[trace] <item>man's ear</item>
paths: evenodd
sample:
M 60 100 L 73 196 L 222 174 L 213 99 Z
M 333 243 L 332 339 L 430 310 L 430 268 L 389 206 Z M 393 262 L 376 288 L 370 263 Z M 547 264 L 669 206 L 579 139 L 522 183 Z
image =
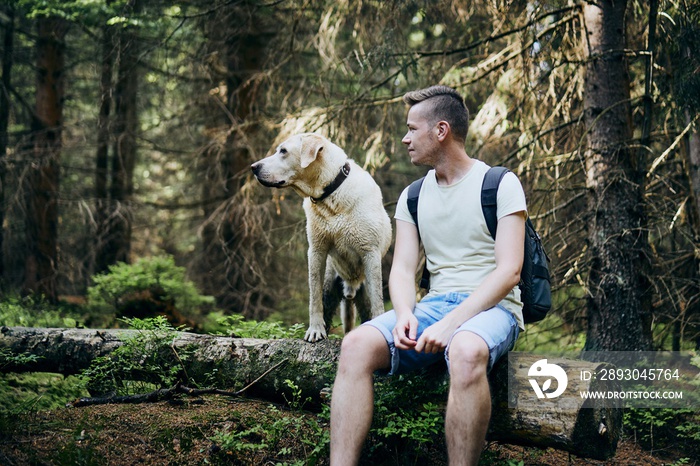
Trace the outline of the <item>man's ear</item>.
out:
M 322 141 L 314 139 L 302 145 L 300 162 L 301 168 L 306 168 L 313 162 L 314 162 L 323 149 Z
M 436 125 L 436 131 L 438 139 L 441 141 L 445 140 L 445 139 L 450 132 L 451 130 L 449 123 L 445 121 L 439 121 Z

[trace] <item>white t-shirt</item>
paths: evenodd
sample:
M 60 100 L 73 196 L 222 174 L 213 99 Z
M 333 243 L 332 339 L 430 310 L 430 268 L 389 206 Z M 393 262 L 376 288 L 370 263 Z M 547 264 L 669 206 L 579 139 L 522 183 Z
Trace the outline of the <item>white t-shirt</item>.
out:
M 481 206 L 481 189 L 484 176 L 490 167 L 483 162 L 478 160 L 460 181 L 448 186 L 439 186 L 433 169 L 429 171 L 421 187 L 418 209 L 419 228 L 427 259 L 427 266 L 430 273 L 430 295 L 452 292 L 473 292 L 496 267 L 494 250 L 495 242 L 488 230 Z M 502 178 L 497 195 L 497 218 L 527 210 L 525 196 L 521 183 L 515 174 L 509 172 Z M 517 285 L 500 304 L 514 314 L 520 327 L 524 328 L 519 289 Z M 395 219 L 415 224 L 407 206 L 407 188 L 399 197 L 395 215 Z

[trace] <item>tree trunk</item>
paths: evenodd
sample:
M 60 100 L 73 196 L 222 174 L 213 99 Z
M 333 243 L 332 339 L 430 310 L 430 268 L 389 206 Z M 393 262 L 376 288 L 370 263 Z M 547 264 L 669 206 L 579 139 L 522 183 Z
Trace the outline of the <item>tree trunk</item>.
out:
M 65 38 L 68 23 L 59 18 L 38 18 L 36 104 L 33 128 L 34 153 L 29 172 L 26 195 L 27 207 L 26 229 L 28 249 L 25 270 L 25 291 L 42 294 L 50 301 L 55 301 L 57 297 L 56 285 L 57 277 L 58 250 L 57 246 L 58 222 L 59 161 L 61 147 L 64 89 L 64 64 Z
M 104 240 L 105 245 L 101 255 L 100 264 L 109 265 L 119 262 L 129 262 L 131 248 L 132 218 L 131 203 L 133 192 L 133 177 L 137 154 L 137 134 L 139 125 L 137 108 L 139 55 L 139 41 L 137 31 L 131 27 L 126 27 L 121 30 L 119 41 L 119 60 L 114 94 L 115 110 L 114 133 L 115 140 L 112 162 L 110 194 L 110 208 L 107 231 Z M 138 0 L 131 0 L 128 5 L 129 13 L 138 12 L 140 5 Z
M 257 76 L 263 68 L 269 42 L 277 32 L 275 23 L 271 25 L 264 12 L 251 3 L 244 2 L 223 8 L 213 20 L 202 24 L 214 56 L 221 58 L 211 62 L 210 73 L 215 83 L 225 83 L 212 98 L 220 100 L 209 122 L 210 127 L 219 129 L 222 136 L 203 153 L 206 184 L 202 187 L 204 204 L 210 206 L 205 212 L 208 217 L 202 231 L 203 242 L 202 265 L 208 272 L 210 279 L 204 291 L 217 297 L 221 307 L 234 310 L 250 318 L 259 319 L 266 317 L 272 303 L 261 304 L 268 295 L 263 286 L 257 262 L 260 256 L 253 253 L 259 240 L 259 231 L 251 231 L 250 223 L 241 207 L 247 200 L 241 198 L 241 190 L 250 172 L 250 164 L 254 161 L 250 148 L 256 139 L 255 106 L 261 94 L 261 86 Z M 210 202 L 223 198 L 223 203 Z
M 113 68 L 116 46 L 114 39 L 115 35 L 112 26 L 104 25 L 102 29 L 102 55 L 100 85 L 100 108 L 98 117 L 95 183 L 95 209 L 96 235 L 94 273 L 100 273 L 106 271 L 109 265 L 115 263 L 110 260 L 105 253 L 106 240 L 108 236 L 109 203 L 108 184 L 109 165 L 110 121 L 113 88 L 112 81 Z
M 690 184 L 692 189 L 691 196 L 693 204 L 690 208 L 696 211 L 690 218 L 700 219 L 700 131 L 696 130 L 692 130 L 687 137 L 686 152 L 686 161 L 688 168 Z M 692 119 L 688 111 L 686 114 L 686 123 L 690 124 Z M 699 225 L 693 225 L 696 232 L 700 231 Z
M 184 333 L 178 333 L 173 343 L 173 349 L 183 355 L 188 348 L 187 369 L 189 377 L 204 381 L 206 375 L 216 374 L 225 386 L 216 388 L 244 387 L 275 366 L 281 364 L 250 387 L 246 394 L 276 401 L 294 397 L 285 381 L 290 379 L 301 391 L 301 399 L 309 398 L 317 404 L 322 402 L 324 390 L 334 380 L 340 344 L 338 340 L 326 340 L 313 344 L 300 340 L 283 339 L 277 340 L 243 339 Z M 494 405 L 489 439 L 544 448 L 551 447 L 571 452 L 579 456 L 603 459 L 614 455 L 621 428 L 622 411 L 618 409 L 606 409 L 591 405 L 591 401 L 571 399 L 577 405 L 567 410 L 544 409 L 531 406 L 508 409 L 508 364 L 503 360 L 492 372 L 490 377 Z M 128 330 L 49 329 L 14 327 L 1 327 L 0 332 L 0 348 L 8 348 L 15 354 L 33 354 L 41 357 L 35 361 L 21 365 L 0 367 L 4 372 L 41 371 L 74 374 L 88 367 L 93 358 L 110 353 L 137 331 Z M 606 390 L 600 381 L 569 381 L 581 385 L 575 389 Z M 598 364 L 581 361 L 572 361 L 576 371 L 586 369 L 594 371 Z M 531 390 L 526 382 L 518 390 Z
M 6 161 L 8 142 L 9 144 L 8 132 L 10 109 L 9 91 L 11 86 L 11 74 L 13 63 L 14 18 L 14 10 L 12 5 L 6 5 L 1 10 L 6 17 L 6 22 L 3 26 L 4 31 L 3 38 L 3 53 L 0 57 L 2 64 L 2 74 L 0 86 L 0 284 L 5 277 L 4 237 Z
M 643 147 L 649 148 L 651 140 L 651 135 L 653 120 L 653 82 L 656 40 L 656 27 L 658 12 L 658 0 L 651 0 L 649 7 L 649 19 L 647 45 L 647 53 L 645 67 L 645 90 L 643 99 L 644 107 L 644 112 L 641 141 L 640 142 Z
M 629 147 L 632 135 L 629 78 L 625 56 L 625 21 L 626 1 L 602 0 L 601 2 L 584 4 L 585 37 L 584 44 L 588 58 L 585 75 L 584 115 L 587 131 L 587 143 L 585 156 L 588 196 L 588 245 L 591 262 L 588 280 L 588 324 L 586 350 L 593 351 L 616 350 L 620 351 L 647 350 L 651 349 L 650 288 L 647 277 L 648 268 L 647 237 L 643 223 L 644 211 L 642 163 L 634 158 L 638 155 Z
M 691 241 L 695 244 L 700 243 L 700 121 L 698 104 L 687 98 L 688 91 L 676 96 L 676 101 L 682 106 L 685 126 L 693 125 L 686 134 L 682 151 L 684 155 L 686 175 L 690 189 L 688 200 L 689 205 L 684 206 L 687 212 L 687 219 L 692 235 Z M 700 315 L 700 302 L 697 283 L 700 283 L 700 257 L 696 254 L 692 254 L 685 269 L 687 273 L 679 275 L 694 284 L 684 295 L 688 299 L 683 302 L 682 315 L 683 321 L 677 322 L 677 326 L 683 328 L 677 331 L 683 339 L 694 340 L 696 350 L 700 350 L 700 332 L 698 328 L 697 320 Z M 700 60 L 692 49 L 693 41 L 693 22 L 688 20 L 692 17 L 693 7 L 687 6 L 688 10 L 684 12 L 686 16 L 675 34 L 680 34 L 680 62 L 677 66 L 681 69 L 682 73 L 673 73 L 680 82 L 691 79 L 685 73 L 696 75 Z M 686 322 L 692 322 L 696 324 L 686 326 Z M 696 12 L 700 9 L 696 4 L 694 8 Z
M 248 120 L 257 97 L 258 88 L 252 76 L 260 71 L 260 63 L 265 52 L 264 33 L 240 35 L 234 43 L 227 43 L 228 75 L 226 80 L 229 91 L 227 106 L 234 119 L 229 122 L 230 129 L 225 145 L 222 163 L 222 171 L 226 176 L 225 183 L 228 207 L 224 211 L 226 215 L 220 226 L 220 240 L 225 246 L 227 259 L 224 275 L 230 289 L 227 294 L 234 298 L 227 307 L 237 309 L 248 318 L 259 320 L 266 317 L 267 313 L 261 311 L 260 302 L 262 298 L 259 285 L 261 281 L 258 274 L 252 274 L 248 268 L 242 265 L 250 262 L 250 251 L 256 247 L 255 238 L 251 236 L 246 225 L 247 221 L 244 215 L 238 214 L 235 201 L 250 171 L 249 166 L 255 160 L 250 156 L 249 141 L 254 138 L 255 128 Z M 244 121 L 249 123 L 246 127 L 241 126 Z

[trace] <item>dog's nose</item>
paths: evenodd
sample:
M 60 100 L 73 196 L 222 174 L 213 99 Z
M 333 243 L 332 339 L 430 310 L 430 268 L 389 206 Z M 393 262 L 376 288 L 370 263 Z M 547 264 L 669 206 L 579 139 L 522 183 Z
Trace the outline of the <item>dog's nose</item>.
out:
M 262 164 L 259 162 L 257 162 L 253 164 L 252 163 L 251 168 L 252 172 L 257 176 L 259 172 L 262 167 Z

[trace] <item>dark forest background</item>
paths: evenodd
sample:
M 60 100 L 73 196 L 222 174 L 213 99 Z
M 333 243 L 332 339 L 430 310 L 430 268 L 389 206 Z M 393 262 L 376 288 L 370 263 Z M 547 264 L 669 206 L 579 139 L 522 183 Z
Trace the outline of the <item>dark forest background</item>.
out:
M 275 318 L 291 323 L 307 321 L 306 246 L 301 200 L 293 192 L 264 189 L 251 176 L 248 165 L 270 153 L 279 141 L 299 131 L 324 133 L 373 174 L 382 189 L 389 214 L 401 190 L 423 170 L 411 166 L 400 141 L 405 129 L 404 92 L 437 83 L 453 86 L 465 95 L 472 116 L 467 153 L 492 165 L 505 165 L 518 174 L 526 188 L 530 212 L 552 261 L 556 308 L 547 322 L 589 349 L 628 350 L 693 348 L 700 345 L 700 139 L 700 9 L 696 0 L 601 1 L 599 5 L 559 0 L 398 1 L 312 0 L 145 1 L 141 0 L 3 1 L 0 8 L 0 289 L 5 298 L 40 294 L 48 302 L 83 302 L 96 278 L 118 263 L 133 264 L 144 258 L 172 258 L 198 290 L 216 301 L 204 307 L 177 309 L 195 321 L 212 312 L 260 320 Z

